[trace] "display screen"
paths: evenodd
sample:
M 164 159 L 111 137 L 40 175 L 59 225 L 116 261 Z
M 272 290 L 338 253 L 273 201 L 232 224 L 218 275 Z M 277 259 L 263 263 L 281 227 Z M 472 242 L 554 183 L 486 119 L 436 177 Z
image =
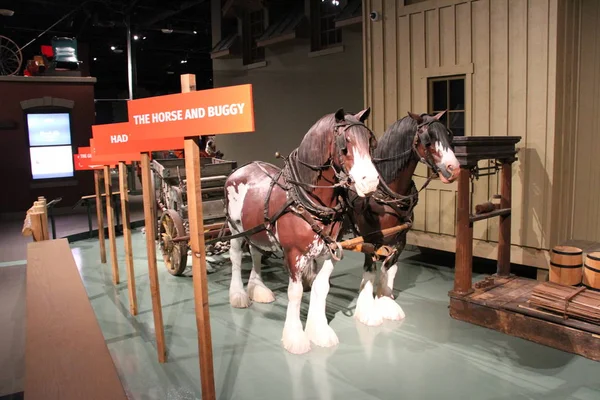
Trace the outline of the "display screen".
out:
M 66 145 L 71 145 L 70 117 L 68 113 L 60 113 L 52 114 L 27 114 L 27 121 L 30 146 Z
M 69 146 L 51 146 L 47 147 L 30 147 L 31 168 L 33 179 L 44 179 L 55 178 L 72 177 L 74 173 L 72 148 Z
M 32 177 L 34 180 L 72 177 L 74 176 L 73 153 L 71 144 L 70 113 L 45 113 L 37 114 L 27 114 L 27 122 L 30 150 L 30 157 Z

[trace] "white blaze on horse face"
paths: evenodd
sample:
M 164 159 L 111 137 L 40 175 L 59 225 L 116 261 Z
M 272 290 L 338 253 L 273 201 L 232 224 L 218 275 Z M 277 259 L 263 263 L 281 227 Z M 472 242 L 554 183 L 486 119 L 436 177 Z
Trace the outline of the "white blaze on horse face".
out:
M 237 185 L 237 188 L 234 183 L 233 185 L 227 187 L 228 209 L 231 220 L 236 224 L 236 228 L 242 229 L 242 211 L 244 203 L 244 200 L 249 188 L 249 185 L 242 183 Z
M 435 150 L 438 157 L 436 157 L 436 163 L 441 172 L 440 173 L 440 179 L 445 183 L 449 183 L 454 181 L 458 176 L 460 168 L 460 164 L 451 148 L 445 148 L 441 142 L 437 141 L 435 143 Z
M 366 155 L 360 154 L 357 148 L 353 148 L 353 165 L 349 172 L 349 174 L 355 184 L 355 190 L 360 197 L 364 197 L 376 191 L 379 181 L 379 174 L 372 162 L 370 155 Z

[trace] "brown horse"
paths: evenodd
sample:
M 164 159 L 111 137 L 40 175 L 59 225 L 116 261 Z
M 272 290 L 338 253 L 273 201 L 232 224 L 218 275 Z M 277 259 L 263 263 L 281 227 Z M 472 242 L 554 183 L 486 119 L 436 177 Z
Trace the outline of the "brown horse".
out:
M 360 197 L 368 196 L 376 190 L 379 182 L 379 175 L 371 160 L 371 153 L 377 139 L 363 123 L 370 112 L 369 107 L 355 115 L 346 114 L 343 110 L 324 116 L 311 127 L 296 150 L 287 158 L 284 168 L 280 169 L 272 164 L 256 161 L 240 167 L 229 176 L 225 184 L 227 221 L 232 234 L 238 233 L 239 237 L 231 239 L 230 259 L 233 265 L 229 296 L 232 307 L 249 307 L 250 300 L 262 303 L 274 302 L 274 296 L 261 279 L 261 252 L 282 253 L 289 277 L 287 313 L 282 338 L 284 348 L 295 355 L 310 351 L 310 341 L 319 346 L 328 347 L 338 344 L 337 335 L 326 322 L 325 303 L 329 288 L 329 277 L 333 269 L 332 258 L 338 261 L 342 253 L 336 242 L 347 206 L 343 199 L 348 186 Z M 244 240 L 248 241 L 253 263 L 246 294 L 241 276 L 242 246 Z M 312 286 L 306 329 L 302 329 L 300 317 L 303 283 Z
M 354 317 L 368 326 L 376 326 L 382 323 L 384 319 L 401 320 L 405 316 L 403 310 L 394 300 L 393 291 L 394 280 L 398 267 L 396 263 L 405 246 L 407 230 L 384 238 L 378 232 L 413 220 L 413 210 L 418 201 L 418 193 L 412 177 L 419 161 L 423 162 L 437 174 L 443 183 L 450 183 L 457 179 L 460 167 L 451 146 L 452 134 L 440 120 L 445 112 L 432 116 L 426 114 L 418 115 L 409 112 L 407 117 L 402 118 L 391 125 L 380 139 L 373 158 L 379 172 L 381 182 L 378 191 L 368 198 L 355 197 L 351 199 L 351 210 L 350 219 L 357 234 L 366 236 L 366 241 L 374 244 L 376 249 L 388 245 L 387 257 L 383 260 L 376 289 L 376 298 L 372 297 L 376 272 L 375 263 L 372 256 L 365 254 L 364 271 Z

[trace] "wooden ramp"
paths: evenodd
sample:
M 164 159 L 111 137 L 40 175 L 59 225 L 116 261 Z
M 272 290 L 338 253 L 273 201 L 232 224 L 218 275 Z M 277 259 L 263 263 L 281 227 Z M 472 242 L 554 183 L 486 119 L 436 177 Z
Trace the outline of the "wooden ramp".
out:
M 529 302 L 534 287 L 541 283 L 536 280 L 512 276 L 502 277 L 494 276 L 473 284 L 473 292 L 465 295 L 450 292 L 450 314 L 453 318 L 485 327 L 585 357 L 600 362 L 600 326 L 595 324 L 568 318 L 533 307 Z
M 121 382 L 90 303 L 66 238 L 29 243 L 27 253 L 25 377 L 25 399 L 64 400 L 127 399 Z

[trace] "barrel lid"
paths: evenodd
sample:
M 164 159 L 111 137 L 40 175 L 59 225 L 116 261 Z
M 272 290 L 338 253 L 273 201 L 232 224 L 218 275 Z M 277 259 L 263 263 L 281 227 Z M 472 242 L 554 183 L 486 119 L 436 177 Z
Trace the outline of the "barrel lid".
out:
M 571 246 L 555 246 L 552 250 L 552 252 L 556 254 L 567 255 L 579 255 L 583 253 L 582 249 L 577 247 Z
M 592 252 L 587 254 L 587 258 L 588 258 L 595 261 L 600 261 L 600 252 L 596 251 L 597 252 Z

